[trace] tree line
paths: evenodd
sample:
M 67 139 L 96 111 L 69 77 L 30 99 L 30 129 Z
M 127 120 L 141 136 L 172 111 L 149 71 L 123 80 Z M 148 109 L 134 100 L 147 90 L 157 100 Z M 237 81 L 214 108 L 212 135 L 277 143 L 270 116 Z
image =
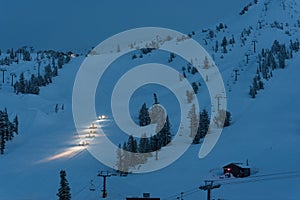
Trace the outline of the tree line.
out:
M 22 72 L 19 77 L 19 80 L 15 82 L 14 86 L 14 90 L 16 94 L 22 93 L 23 94 L 34 94 L 38 95 L 40 91 L 40 87 L 42 87 L 52 83 L 52 78 L 58 76 L 58 69 L 62 69 L 64 64 L 66 64 L 70 61 L 71 57 L 69 52 L 66 56 L 65 54 L 60 52 L 50 51 L 50 53 L 41 52 L 37 55 L 38 71 L 37 75 L 33 74 L 31 75 L 30 79 L 25 79 L 24 73 Z M 44 74 L 42 75 L 40 71 L 41 60 L 45 58 L 45 55 L 49 60 L 49 64 L 47 64 L 44 68 Z M 50 63 L 50 59 L 51 61 L 52 59 L 51 64 Z
M 286 44 L 280 44 L 278 40 L 274 40 L 272 47 L 269 49 L 264 49 L 264 47 L 258 55 L 258 66 L 256 72 L 256 74 L 253 79 L 252 85 L 250 86 L 249 93 L 250 97 L 255 98 L 257 94 L 257 91 L 264 89 L 264 84 L 263 80 L 267 81 L 273 77 L 273 71 L 277 69 L 284 69 L 286 66 L 286 60 L 291 59 L 293 58 L 293 54 L 299 51 L 300 45 L 298 40 L 294 41 L 291 40 L 289 45 L 287 48 Z
M 134 167 L 138 165 L 146 162 L 148 157 L 152 157 L 152 153 L 159 150 L 170 143 L 172 138 L 171 131 L 171 125 L 168 116 L 164 116 L 164 111 L 159 105 L 158 99 L 156 94 L 154 94 L 154 103 L 150 111 L 145 103 L 143 104 L 139 112 L 139 123 L 140 127 L 145 126 L 152 124 L 157 124 L 156 128 L 157 134 L 153 135 L 154 136 L 147 137 L 146 133 L 143 133 L 141 138 L 137 139 L 130 135 L 127 141 L 123 143 L 123 145 L 119 144 L 119 147 L 117 151 L 117 156 L 118 160 L 117 165 L 117 169 L 122 172 L 128 172 L 130 167 Z

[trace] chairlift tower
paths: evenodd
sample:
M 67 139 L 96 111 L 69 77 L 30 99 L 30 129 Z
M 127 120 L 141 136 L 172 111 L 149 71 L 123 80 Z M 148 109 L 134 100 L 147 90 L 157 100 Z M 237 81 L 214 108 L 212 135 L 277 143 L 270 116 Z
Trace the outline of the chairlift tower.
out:
M 5 81 L 5 77 L 4 79 L 5 73 L 7 70 L 3 68 L 1 68 L 0 71 L 2 71 L 2 83 L 6 82 Z
M 199 187 L 200 191 L 201 190 L 207 191 L 207 200 L 211 200 L 211 190 L 216 189 L 221 187 L 221 185 L 219 184 L 214 185 L 213 182 L 213 181 L 206 180 L 205 183 L 205 185 Z
M 106 198 L 107 197 L 107 193 L 106 184 L 107 177 L 116 176 L 116 174 L 114 174 L 108 171 L 100 171 L 100 174 L 99 172 L 98 176 L 103 177 L 103 185 L 102 194 L 102 198 Z

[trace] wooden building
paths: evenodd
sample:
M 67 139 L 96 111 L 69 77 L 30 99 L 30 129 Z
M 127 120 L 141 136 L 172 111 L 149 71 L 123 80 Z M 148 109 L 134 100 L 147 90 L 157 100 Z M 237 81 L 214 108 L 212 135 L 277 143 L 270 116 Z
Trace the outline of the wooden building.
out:
M 231 163 L 223 167 L 224 174 L 231 174 L 235 177 L 246 177 L 250 176 L 250 166 L 241 164 L 242 163 Z

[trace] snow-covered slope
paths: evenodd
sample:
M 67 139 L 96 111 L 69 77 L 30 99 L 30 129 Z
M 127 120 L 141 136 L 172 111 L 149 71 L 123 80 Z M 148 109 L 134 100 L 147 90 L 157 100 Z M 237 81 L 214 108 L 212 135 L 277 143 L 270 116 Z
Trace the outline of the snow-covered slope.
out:
M 287 43 L 298 38 L 300 29 L 296 26 L 299 15 L 299 3 L 295 1 L 267 1 L 254 4 L 242 17 L 238 14 L 223 21 L 229 28 L 216 32 L 216 37 L 207 40 L 207 32 L 196 31 L 193 38 L 200 42 L 213 57 L 222 74 L 226 88 L 228 107 L 233 117 L 233 125 L 224 129 L 220 139 L 213 151 L 205 158 L 201 160 L 197 157 L 200 145 L 192 145 L 184 155 L 173 164 L 159 171 L 143 174 L 131 174 L 125 177 L 116 176 L 108 178 L 108 199 L 123 199 L 127 196 L 140 196 L 144 192 L 148 192 L 163 199 L 177 199 L 183 191 L 183 199 L 205 199 L 207 194 L 197 188 L 210 178 L 221 184 L 221 188 L 212 191 L 214 199 L 299 199 L 300 169 L 299 145 L 300 140 L 299 93 L 300 53 L 295 54 L 293 59 L 288 60 L 286 69 L 274 70 L 273 78 L 265 82 L 265 89 L 259 92 L 256 99 L 251 99 L 248 94 L 249 87 L 256 72 L 257 66 L 256 59 L 257 55 L 253 49 L 253 40 L 257 41 L 257 52 L 264 48 L 270 48 L 275 39 Z M 0 199 L 56 199 L 56 193 L 59 186 L 59 169 L 66 169 L 73 199 L 99 199 L 101 195 L 102 179 L 97 176 L 99 170 L 111 170 L 98 161 L 83 147 L 77 145 L 80 141 L 76 132 L 72 116 L 72 91 L 76 73 L 85 57 L 81 56 L 73 59 L 59 71 L 59 76 L 54 78 L 54 83 L 42 88 L 39 95 L 15 95 L 9 81 L 0 87 L 0 109 L 7 107 L 10 116 L 18 114 L 20 123 L 20 135 L 16 136 L 13 142 L 8 144 L 5 154 L 0 156 Z M 178 105 L 172 102 L 174 97 L 160 87 L 150 86 L 138 91 L 130 107 L 133 117 L 137 117 L 138 110 L 145 100 L 150 105 L 152 101 L 152 91 L 156 89 L 161 103 L 171 108 Z M 172 63 L 168 63 L 168 54 L 158 51 L 154 51 L 141 59 L 131 60 L 131 55 L 127 55 L 112 65 L 112 69 L 124 65 L 133 66 L 144 63 L 157 62 L 172 66 L 180 72 L 183 61 L 176 57 Z M 245 162 L 247 158 L 257 172 L 248 178 L 219 180 L 220 168 L 230 162 Z M 212 48 L 217 40 L 221 43 L 224 36 L 230 38 L 233 34 L 237 42 L 228 49 L 228 53 L 214 52 Z M 22 72 L 35 73 L 34 62 L 29 65 L 25 63 L 8 67 L 8 73 L 13 72 L 18 74 Z M 107 130 L 113 139 L 121 143 L 125 137 L 115 134 L 116 127 L 107 122 Z M 210 102 L 201 97 L 207 93 L 204 86 L 200 88 L 199 99 L 202 107 L 210 109 Z M 108 74 L 105 81 L 107 91 L 116 80 L 116 74 Z M 252 30 L 244 44 L 239 38 L 244 28 Z M 171 117 L 177 111 L 171 109 L 170 120 L 174 128 L 179 126 L 177 116 Z M 284 24 L 283 30 L 270 27 L 274 20 Z M 94 180 L 97 190 L 89 191 L 90 179 Z M 233 71 L 237 66 L 239 70 L 238 80 L 234 81 Z M 55 114 L 55 104 L 64 105 L 64 109 Z M 106 113 L 103 105 L 99 102 L 98 109 Z M 245 54 L 249 54 L 249 64 L 246 63 Z M 208 28 L 215 30 L 215 24 Z M 191 80 L 196 79 L 190 75 Z

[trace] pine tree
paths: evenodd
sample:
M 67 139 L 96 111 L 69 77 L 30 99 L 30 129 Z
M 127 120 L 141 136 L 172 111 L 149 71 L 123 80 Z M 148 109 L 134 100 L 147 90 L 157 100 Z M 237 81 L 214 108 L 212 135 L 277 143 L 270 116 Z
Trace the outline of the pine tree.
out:
M 161 146 L 160 141 L 158 135 L 158 134 L 155 135 L 150 137 L 150 142 L 151 150 L 152 152 L 157 150 L 161 149 Z
M 61 170 L 60 173 L 60 189 L 59 187 L 57 195 L 59 198 L 59 200 L 70 200 L 71 198 L 71 196 L 69 184 L 66 178 L 66 174 L 65 170 Z
M 231 122 L 231 113 L 228 111 L 226 111 L 226 116 L 224 122 L 224 127 L 230 126 Z
M 223 53 L 227 53 L 227 51 L 226 47 L 228 43 L 226 38 L 224 35 L 224 38 L 223 38 L 221 46 L 223 47 Z
M 150 124 L 151 122 L 151 121 L 148 109 L 146 105 L 146 104 L 145 102 L 142 106 L 141 110 L 140 108 L 139 117 L 139 125 L 142 126 L 146 126 Z
M 3 117 L 3 113 L 4 112 L 0 111 L 0 153 L 3 154 L 4 154 L 6 140 L 5 139 L 5 126 Z
M 157 133 L 163 128 L 164 124 L 164 120 L 166 119 L 165 114 L 165 112 L 163 108 L 158 104 L 154 104 L 149 111 L 149 115 L 151 119 L 151 123 L 154 124 L 156 124 L 156 133 Z
M 116 164 L 118 171 L 122 172 L 123 170 L 123 157 L 122 153 L 121 144 L 119 144 L 117 151 L 117 164 Z
M 3 156 L 4 153 L 6 140 L 5 142 L 5 133 L 3 129 L 2 131 L 0 127 L 0 152 Z
M 189 136 L 193 138 L 196 136 L 199 123 L 197 114 L 196 113 L 196 109 L 195 104 L 193 104 L 188 116 L 190 120 L 190 134 Z
M 194 92 L 193 91 L 191 92 L 187 90 L 186 91 L 186 95 L 188 104 L 189 103 L 191 103 L 194 97 Z
M 233 45 L 235 42 L 234 36 L 233 34 L 230 40 L 229 39 L 229 44 Z
M 169 118 L 167 115 L 166 120 L 166 121 L 162 129 L 161 129 L 157 135 L 158 135 L 159 139 L 160 146 L 162 146 L 162 147 L 167 145 L 171 142 L 171 138 L 170 125 Z
M 132 135 L 130 135 L 127 142 L 127 151 L 132 152 L 129 155 L 129 166 L 133 167 L 134 166 L 137 164 L 137 159 L 135 153 L 137 153 L 137 142 Z
M 2 119 L 4 135 L 5 141 L 11 141 L 13 137 L 13 131 L 12 124 L 9 120 L 7 112 L 7 111 L 6 107 L 2 113 Z
M 67 55 L 65 59 L 65 64 L 69 63 L 71 59 L 70 55 Z
M 284 52 L 279 52 L 278 56 L 279 66 L 279 67 L 283 69 L 284 67 L 285 69 L 285 59 Z
M 149 139 L 147 138 L 146 133 L 143 133 L 141 138 L 139 142 L 138 151 L 140 153 L 146 153 L 151 152 L 151 149 Z
M 210 120 L 208 113 L 206 110 L 207 109 L 203 109 L 200 115 L 199 126 L 200 128 L 201 126 L 200 133 L 201 131 L 200 137 L 201 135 L 201 138 L 205 137 L 205 136 L 207 133 L 209 128 Z
M 125 141 L 122 148 L 123 150 L 123 167 L 122 165 L 123 172 L 128 172 L 129 170 L 129 163 L 130 159 L 129 157 L 129 153 L 127 149 L 127 145 Z
M 249 95 L 253 98 L 257 97 L 256 96 L 256 92 L 255 89 L 251 86 L 250 87 Z
M 197 84 L 195 83 L 197 82 L 193 82 L 192 84 L 192 88 L 193 88 L 195 94 L 198 94 L 198 90 L 199 88 Z
M 218 49 L 219 45 L 217 40 L 216 39 L 215 48 L 215 52 L 218 52 Z
M 151 149 L 149 140 L 146 135 L 147 134 L 143 133 L 141 138 L 139 142 L 138 151 L 140 154 L 139 153 L 140 157 L 140 160 L 139 158 L 140 163 L 145 163 L 147 159 L 147 158 L 151 156 Z
M 45 66 L 44 71 L 45 69 L 45 72 L 44 77 L 47 83 L 52 83 L 52 77 L 53 73 L 51 69 L 51 67 L 52 66 L 49 65 Z
M 154 104 L 159 104 L 158 100 L 157 95 L 156 93 L 153 94 L 154 98 Z
M 254 77 L 253 80 L 253 85 L 252 86 L 255 91 L 259 90 L 259 87 L 257 81 L 257 77 Z
M 23 56 L 23 60 L 26 61 L 31 61 L 31 56 L 29 51 L 24 51 Z
M 199 143 L 201 138 L 204 138 L 207 133 L 209 129 L 210 119 L 208 113 L 204 108 L 200 114 L 199 124 L 196 136 L 194 138 L 193 142 L 194 144 L 198 144 Z
M 203 68 L 205 69 L 209 69 L 210 66 L 208 58 L 205 56 L 203 63 Z
M 18 86 L 17 89 L 17 93 L 19 93 L 19 92 L 23 94 L 25 93 L 25 81 L 24 74 L 23 71 L 20 75 L 19 81 L 17 85 Z
M 18 131 L 18 120 L 16 116 L 13 123 L 9 121 L 9 117 L 7 113 L 7 109 L 5 108 L 2 112 L 0 109 L 0 153 L 4 155 L 5 145 L 7 141 L 12 141 L 13 137 L 14 137 L 14 133 L 17 133 Z
M 54 77 L 58 76 L 58 67 L 57 66 L 53 66 L 53 70 L 52 75 Z
M 63 67 L 64 63 L 64 56 L 62 55 L 60 56 L 59 57 L 57 63 L 59 69 L 61 69 Z
M 13 60 L 15 59 L 15 56 L 13 48 L 12 48 L 10 52 L 10 59 Z

